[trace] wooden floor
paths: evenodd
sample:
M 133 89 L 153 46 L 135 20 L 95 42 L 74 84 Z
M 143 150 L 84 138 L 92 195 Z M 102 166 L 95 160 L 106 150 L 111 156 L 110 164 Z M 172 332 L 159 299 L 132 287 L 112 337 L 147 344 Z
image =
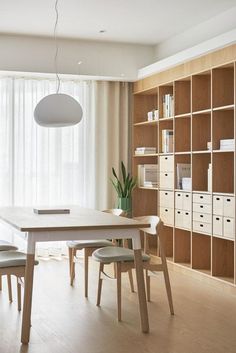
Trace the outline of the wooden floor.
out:
M 176 316 L 171 317 L 169 313 L 162 275 L 152 279 L 152 293 L 153 301 L 149 304 L 150 324 L 151 330 L 150 334 L 141 334 L 140 329 L 137 299 L 137 294 L 130 293 L 126 275 L 124 275 L 123 288 L 123 323 L 116 322 L 116 293 L 115 282 L 105 281 L 101 308 L 96 307 L 97 264 L 92 263 L 90 274 L 90 291 L 88 301 L 83 296 L 83 285 L 82 278 L 77 277 L 74 288 L 69 286 L 68 269 L 68 264 L 66 260 L 59 262 L 52 260 L 48 262 L 40 261 L 40 265 L 36 268 L 34 292 L 31 341 L 28 347 L 20 345 L 20 332 L 21 316 L 18 312 L 16 301 L 9 305 L 6 290 L 6 283 L 3 281 L 3 290 L 0 294 L 0 353 L 127 353 L 236 353 L 236 293 L 218 289 L 213 285 L 178 272 L 170 271 Z M 78 265 L 81 275 L 83 269 Z

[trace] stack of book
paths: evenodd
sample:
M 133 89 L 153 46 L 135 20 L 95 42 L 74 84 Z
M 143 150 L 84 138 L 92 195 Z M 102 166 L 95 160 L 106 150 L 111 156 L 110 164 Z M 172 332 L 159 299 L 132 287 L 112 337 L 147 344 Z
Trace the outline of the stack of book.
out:
M 156 154 L 156 147 L 137 147 L 135 150 L 135 155 L 151 154 Z
M 155 188 L 159 187 L 159 180 L 158 165 L 156 164 L 146 164 L 142 165 L 138 165 L 138 183 L 139 187 L 146 187 Z
M 167 94 L 163 96 L 163 118 L 166 118 L 173 117 L 174 113 L 174 102 L 173 95 L 171 94 Z
M 163 130 L 162 131 L 162 152 L 165 153 L 172 153 L 173 151 L 173 141 L 174 143 L 173 136 L 173 130 L 165 129 Z
M 190 190 L 191 190 L 191 164 L 181 163 L 177 163 L 177 189 Z
M 221 140 L 220 141 L 220 150 L 234 150 L 235 145 L 234 140 L 235 139 L 223 139 Z

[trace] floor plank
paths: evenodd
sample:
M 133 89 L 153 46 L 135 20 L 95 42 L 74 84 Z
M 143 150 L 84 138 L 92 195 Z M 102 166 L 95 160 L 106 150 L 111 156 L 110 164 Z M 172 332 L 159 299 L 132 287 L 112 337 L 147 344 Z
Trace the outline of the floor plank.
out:
M 145 353 L 236 353 L 236 291 L 232 293 L 218 289 L 215 286 L 182 273 L 170 271 L 175 311 L 175 317 L 170 316 L 162 274 L 155 278 L 151 278 L 151 286 L 152 302 L 148 305 L 150 318 L 150 334 L 141 334 L 140 327 L 137 293 L 131 293 L 128 281 L 128 276 L 124 274 L 122 279 L 123 297 L 123 322 L 118 323 L 116 319 L 116 284 L 111 281 L 104 281 L 101 304 L 100 308 L 96 307 L 96 293 L 98 264 L 91 261 L 90 266 L 89 291 L 89 299 L 84 298 L 83 279 L 83 268 L 76 263 L 76 278 L 74 287 L 69 286 L 68 267 L 68 260 L 58 261 L 52 260 L 48 262 L 41 261 L 35 270 L 34 293 L 32 316 L 31 340 L 29 346 L 20 346 L 20 334 L 21 314 L 17 312 L 16 291 L 16 284 L 13 278 L 14 300 L 11 305 L 8 301 L 6 281 L 3 281 L 3 290 L 0 294 L 0 353 L 122 353 L 126 352 Z

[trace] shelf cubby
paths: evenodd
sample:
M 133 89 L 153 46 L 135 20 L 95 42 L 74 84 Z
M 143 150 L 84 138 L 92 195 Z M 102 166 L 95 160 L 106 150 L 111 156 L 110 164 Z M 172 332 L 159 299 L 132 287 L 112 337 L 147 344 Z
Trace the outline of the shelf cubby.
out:
M 174 262 L 179 263 L 191 263 L 191 232 L 186 230 L 175 228 L 174 233 Z
M 164 235 L 163 240 L 164 238 L 164 243 L 163 245 L 165 250 L 165 254 L 167 258 L 172 259 L 173 257 L 173 228 L 168 226 L 164 226 L 163 229 L 163 233 Z
M 234 111 L 235 110 L 232 109 L 228 110 L 218 110 L 213 112 L 213 150 L 219 150 L 220 148 L 220 140 L 223 139 L 234 139 Z
M 175 141 L 175 152 L 187 152 L 191 150 L 191 121 L 190 117 L 183 117 L 175 119 L 175 134 L 176 136 L 180 136 L 181 134 L 182 138 L 180 139 L 174 139 Z
M 192 76 L 192 111 L 194 112 L 206 110 L 211 108 L 211 73 L 209 70 L 208 72 Z
M 133 135 L 133 140 L 134 152 L 137 147 L 156 147 L 156 151 L 158 152 L 157 133 L 157 127 L 152 125 L 150 126 L 145 125 L 143 128 L 135 128 L 135 131 Z M 145 132 L 144 130 L 145 128 Z
M 177 180 L 177 164 L 181 163 L 182 164 L 191 164 L 191 155 L 189 154 L 180 154 L 178 155 L 179 154 L 175 155 L 175 177 L 176 175 L 175 180 L 175 189 L 178 189 Z
M 192 150 L 194 151 L 198 151 L 207 150 L 207 142 L 211 142 L 211 114 L 208 113 L 204 114 L 192 115 Z
M 162 146 L 162 130 L 168 129 L 169 130 L 173 130 L 173 120 L 167 120 L 163 119 L 165 120 L 159 120 L 159 138 L 158 136 L 159 144 L 159 153 L 163 153 Z M 173 142 L 174 144 L 174 141 Z M 173 147 L 174 149 L 174 146 Z
M 211 236 L 205 235 L 198 233 L 192 233 L 192 268 L 195 269 L 209 271 L 210 274 L 211 268 Z
M 140 188 L 136 188 L 133 193 L 132 199 L 133 203 L 132 210 L 134 216 L 140 216 L 157 214 L 157 192 L 153 191 L 151 195 L 149 190 Z
M 191 109 L 191 78 L 186 78 L 185 80 L 177 81 L 176 80 L 174 86 L 175 106 L 175 115 L 180 115 L 188 113 L 190 113 Z
M 153 89 L 147 92 L 134 95 L 134 119 L 133 123 L 139 123 L 147 121 L 147 113 L 150 111 L 157 109 L 158 105 L 158 100 L 157 89 Z
M 192 187 L 193 191 L 208 191 L 208 169 L 209 165 L 211 162 L 211 154 L 209 153 L 200 153 L 198 154 L 193 154 L 192 159 Z
M 216 68 L 212 70 L 212 86 L 213 108 L 219 107 L 223 107 L 225 106 L 234 104 L 234 64 L 230 64 L 223 67 Z
M 213 152 L 213 192 L 226 193 L 234 193 L 234 152 L 227 152 L 217 153 Z
M 161 120 L 163 117 L 163 97 L 167 94 L 172 94 L 173 96 L 173 83 L 169 83 L 169 84 L 162 86 L 159 87 L 158 99 L 159 113 L 159 119 Z
M 219 277 L 227 281 L 232 282 L 234 281 L 234 242 L 233 242 L 229 240 L 213 237 L 212 242 L 212 275 L 218 277 Z

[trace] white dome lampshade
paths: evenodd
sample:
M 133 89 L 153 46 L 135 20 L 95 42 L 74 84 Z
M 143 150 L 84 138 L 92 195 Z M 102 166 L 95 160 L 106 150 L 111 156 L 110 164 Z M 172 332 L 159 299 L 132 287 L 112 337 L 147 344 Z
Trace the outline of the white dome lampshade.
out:
M 46 96 L 39 101 L 35 108 L 34 113 L 34 117 L 37 124 L 44 127 L 62 127 L 76 125 L 81 121 L 83 114 L 82 108 L 78 101 L 77 101 L 72 97 L 66 94 L 57 93 L 55 94 L 51 94 Z

